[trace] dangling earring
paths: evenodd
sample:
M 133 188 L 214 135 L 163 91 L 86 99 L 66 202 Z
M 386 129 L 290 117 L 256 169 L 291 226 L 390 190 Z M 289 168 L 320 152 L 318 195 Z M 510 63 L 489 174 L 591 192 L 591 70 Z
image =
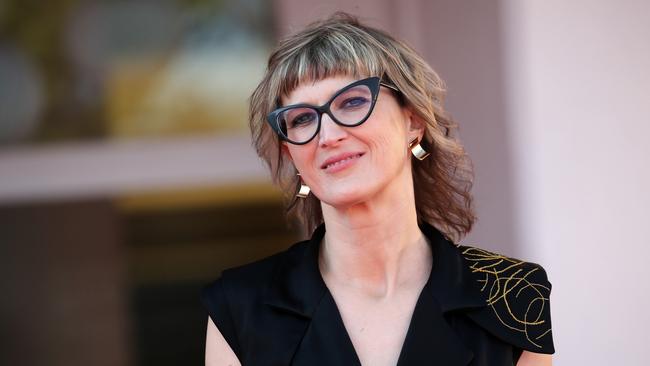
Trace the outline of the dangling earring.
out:
M 305 199 L 309 194 L 310 192 L 310 187 L 305 184 L 302 180 L 302 178 L 298 178 L 300 179 L 300 187 L 298 192 L 296 195 L 297 197 Z M 300 177 L 300 173 L 297 173 L 297 176 Z
M 424 150 L 418 141 L 416 137 L 414 139 L 410 141 L 409 146 L 414 157 L 418 159 L 419 160 L 423 160 L 428 157 L 430 153 Z

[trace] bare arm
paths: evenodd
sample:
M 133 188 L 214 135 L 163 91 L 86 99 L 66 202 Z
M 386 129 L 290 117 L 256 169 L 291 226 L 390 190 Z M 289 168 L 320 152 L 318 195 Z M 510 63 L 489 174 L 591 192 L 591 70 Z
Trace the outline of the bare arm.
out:
M 241 366 L 241 364 L 237 357 L 227 342 L 210 317 L 208 317 L 208 321 L 206 337 L 205 366 Z
M 517 366 L 552 366 L 552 355 L 536 353 L 527 351 L 523 351 L 523 352 L 517 363 Z

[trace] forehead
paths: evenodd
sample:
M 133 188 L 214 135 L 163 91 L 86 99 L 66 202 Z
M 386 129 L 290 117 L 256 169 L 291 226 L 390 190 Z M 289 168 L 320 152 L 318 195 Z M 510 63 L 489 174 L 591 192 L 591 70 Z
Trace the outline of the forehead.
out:
M 304 81 L 298 84 L 299 85 L 286 95 L 281 96 L 281 103 L 283 106 L 301 103 L 306 103 L 320 105 L 328 101 L 332 96 L 335 93 L 341 89 L 359 79 L 358 77 L 341 75 L 327 77 L 319 80 L 311 81 Z

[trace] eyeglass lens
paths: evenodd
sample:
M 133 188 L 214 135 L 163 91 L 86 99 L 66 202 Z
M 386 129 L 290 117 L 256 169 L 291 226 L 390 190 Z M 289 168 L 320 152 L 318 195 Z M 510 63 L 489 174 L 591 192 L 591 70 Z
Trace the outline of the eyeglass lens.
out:
M 343 125 L 353 126 L 359 123 L 367 117 L 372 106 L 372 93 L 370 88 L 366 85 L 359 85 L 350 88 L 338 95 L 331 101 L 329 108 L 331 115 L 337 122 Z M 290 140 L 294 142 L 301 143 L 308 141 L 318 133 L 320 113 L 315 109 L 308 107 L 296 107 L 283 111 L 278 117 L 279 126 L 285 136 Z

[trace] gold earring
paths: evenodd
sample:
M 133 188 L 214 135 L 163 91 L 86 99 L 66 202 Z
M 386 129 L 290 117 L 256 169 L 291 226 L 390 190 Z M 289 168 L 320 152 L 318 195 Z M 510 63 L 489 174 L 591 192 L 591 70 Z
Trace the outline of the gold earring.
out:
M 410 141 L 409 146 L 410 149 L 414 157 L 415 157 L 419 160 L 423 160 L 428 157 L 430 153 L 424 150 L 418 141 L 416 137 L 414 139 Z
M 298 192 L 296 195 L 297 197 L 305 199 L 309 194 L 310 192 L 310 187 L 305 184 L 302 180 L 300 177 L 300 179 L 300 187 Z M 300 176 L 300 173 L 296 173 L 299 178 Z

